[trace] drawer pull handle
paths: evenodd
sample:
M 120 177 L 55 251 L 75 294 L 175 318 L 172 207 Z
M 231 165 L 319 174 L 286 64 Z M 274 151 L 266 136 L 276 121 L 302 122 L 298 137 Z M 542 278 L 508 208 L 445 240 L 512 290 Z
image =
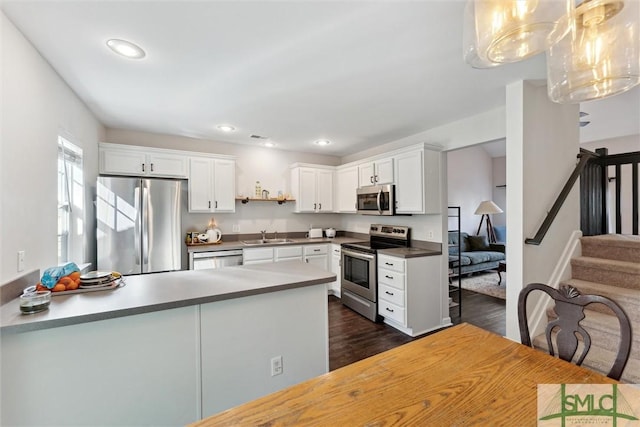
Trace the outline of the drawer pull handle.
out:
M 393 277 L 391 276 L 386 275 L 384 276 L 388 279 L 393 279 Z
M 391 266 L 395 265 L 393 263 L 385 262 L 385 265 Z
M 394 311 L 394 310 L 387 307 L 386 309 L 385 307 L 386 310 L 393 313 Z
M 320 252 L 320 249 L 314 249 L 314 252 Z
M 386 294 L 393 296 L 395 294 L 390 292 L 388 292 L 390 291 L 385 291 Z

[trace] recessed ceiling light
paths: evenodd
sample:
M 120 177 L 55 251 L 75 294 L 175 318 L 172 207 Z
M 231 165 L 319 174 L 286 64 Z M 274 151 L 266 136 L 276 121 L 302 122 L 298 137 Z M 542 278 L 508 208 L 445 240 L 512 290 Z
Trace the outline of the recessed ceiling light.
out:
M 330 141 L 325 139 L 322 139 L 315 141 L 315 144 L 322 146 L 325 146 L 330 144 Z
M 225 132 L 231 132 L 235 130 L 236 129 L 232 126 L 228 125 L 220 125 L 216 127 L 218 128 L 218 129 Z
M 272 142 L 266 142 L 265 141 L 264 146 L 270 148 L 275 147 L 276 144 Z
M 128 41 L 119 39 L 111 39 L 106 42 L 108 47 L 118 54 L 126 57 L 132 59 L 139 59 L 143 58 L 147 55 L 144 50 L 138 46 Z

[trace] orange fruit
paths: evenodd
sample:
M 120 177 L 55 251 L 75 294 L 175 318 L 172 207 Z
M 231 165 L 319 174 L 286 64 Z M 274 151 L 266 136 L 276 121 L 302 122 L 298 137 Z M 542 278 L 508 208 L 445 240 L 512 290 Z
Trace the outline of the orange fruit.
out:
M 37 283 L 36 287 L 36 291 L 44 291 L 49 289 L 47 288 L 40 283 Z
M 76 271 L 74 272 L 73 272 L 68 275 L 72 280 L 77 281 L 80 277 L 80 272 Z
M 69 290 L 74 290 L 78 289 L 80 283 L 73 281 L 67 285 L 66 288 L 67 292 Z
M 70 277 L 66 276 L 63 277 L 58 280 L 58 284 L 62 284 L 65 285 L 65 286 L 74 281 Z
M 54 292 L 65 291 L 66 289 L 66 285 L 59 283 L 57 284 L 56 284 L 52 290 Z

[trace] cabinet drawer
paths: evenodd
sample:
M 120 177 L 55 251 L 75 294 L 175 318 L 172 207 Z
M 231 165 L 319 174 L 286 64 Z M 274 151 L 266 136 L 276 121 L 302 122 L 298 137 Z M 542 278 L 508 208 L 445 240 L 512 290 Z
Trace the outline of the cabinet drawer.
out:
M 405 307 L 404 296 L 404 291 L 391 287 L 381 284 L 378 288 L 378 296 L 380 300 L 384 300 L 392 303 L 400 307 Z
M 405 268 L 406 260 L 381 254 L 378 254 L 378 266 L 382 268 L 398 272 L 403 273 L 405 272 Z
M 378 271 L 378 283 L 390 286 L 401 290 L 405 290 L 405 275 L 397 272 L 381 268 Z
M 326 244 L 315 244 L 313 245 L 305 245 L 304 248 L 304 255 L 316 255 L 327 254 L 328 252 L 328 245 Z
M 302 246 L 287 246 L 275 248 L 275 256 L 277 261 L 283 258 L 292 258 L 296 257 L 302 259 L 303 250 L 302 252 Z
M 396 305 L 384 300 L 378 300 L 378 314 L 384 317 L 395 321 L 403 325 L 405 324 L 405 309 Z

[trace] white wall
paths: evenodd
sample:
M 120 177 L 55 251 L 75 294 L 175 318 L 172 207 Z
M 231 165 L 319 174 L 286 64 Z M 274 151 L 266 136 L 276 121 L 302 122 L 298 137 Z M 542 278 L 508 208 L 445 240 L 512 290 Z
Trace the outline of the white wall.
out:
M 547 283 L 572 232 L 579 229 L 579 189 L 577 184 L 568 197 L 545 238 L 539 246 L 523 244 L 526 237 L 533 237 L 575 166 L 576 156 L 579 151 L 577 119 L 578 121 L 579 106 L 554 104 L 548 98 L 545 86 L 522 81 L 508 85 L 506 101 L 507 109 L 507 206 L 509 214 L 507 218 L 507 256 L 508 264 L 507 279 L 506 334 L 511 339 L 520 340 L 517 317 L 517 299 L 522 286 L 534 282 Z
M 481 217 L 474 213 L 480 203 L 484 200 L 492 200 L 493 166 L 493 161 L 489 154 L 479 145 L 447 152 L 448 206 L 461 206 L 461 230 L 472 235 L 476 234 Z M 480 234 L 486 235 L 486 226 L 484 221 Z M 449 229 L 453 230 L 458 225 L 450 222 Z
M 1 239 L 0 284 L 24 274 L 17 271 L 17 251 L 25 250 L 25 272 L 35 269 L 43 269 L 57 264 L 57 138 L 61 132 L 72 137 L 72 141 L 83 149 L 86 209 L 86 222 L 83 228 L 85 239 L 85 258 L 76 261 L 81 262 L 91 259 L 95 249 L 95 216 L 92 203 L 98 167 L 97 142 L 104 137 L 104 128 L 68 86 L 5 16 L 0 11 L 0 23 L 2 34 L 2 72 L 1 76 L 2 98 L 1 102 L 2 108 L 0 171 L 1 200 L 0 209 L 0 233 Z
M 506 225 L 507 208 L 506 195 L 506 176 L 506 156 L 499 157 L 492 158 L 493 174 L 493 196 L 492 200 L 504 211 L 500 214 L 496 214 L 492 216 L 492 221 L 495 226 L 502 225 Z

